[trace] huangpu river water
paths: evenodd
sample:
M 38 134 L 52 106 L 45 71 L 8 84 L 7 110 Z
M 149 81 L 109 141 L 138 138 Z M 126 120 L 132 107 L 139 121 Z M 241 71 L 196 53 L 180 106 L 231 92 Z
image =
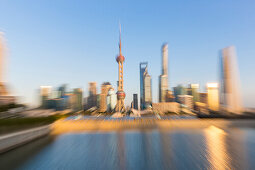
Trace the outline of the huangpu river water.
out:
M 0 165 L 1 169 L 40 169 L 44 170 L 53 169 L 77 169 L 124 170 L 149 169 L 153 170 L 158 169 L 255 169 L 255 129 L 251 128 L 235 128 L 221 129 L 214 126 L 210 126 L 202 129 L 173 130 L 161 132 L 156 130 L 148 131 L 124 131 L 101 133 L 103 132 L 87 133 L 82 133 L 64 134 L 54 137 L 46 137 L 1 155 L 0 158 Z

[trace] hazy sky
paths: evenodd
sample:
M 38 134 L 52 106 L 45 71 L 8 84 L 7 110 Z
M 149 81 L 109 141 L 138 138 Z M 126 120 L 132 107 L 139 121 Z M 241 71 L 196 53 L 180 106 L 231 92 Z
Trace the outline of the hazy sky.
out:
M 158 78 L 161 68 L 161 47 L 164 42 L 169 42 L 169 81 L 171 88 L 178 84 L 199 83 L 201 91 L 205 91 L 205 83 L 210 82 L 218 82 L 219 68 L 219 50 L 230 45 L 236 46 L 239 67 L 241 79 L 241 90 L 245 106 L 255 107 L 255 75 L 255 0 L 196 0 L 154 1 L 130 0 L 126 1 L 112 0 L 99 1 L 95 0 L 88 1 L 82 0 L 69 1 L 65 0 L 30 0 L 16 1 L 0 0 L 0 31 L 3 32 L 8 50 L 6 74 L 5 78 L 8 82 L 11 92 L 15 95 L 21 96 L 20 101 L 28 103 L 38 103 L 38 90 L 41 85 L 50 85 L 54 87 L 67 83 L 70 88 L 80 87 L 84 89 L 84 95 L 88 95 L 88 81 L 94 81 L 98 82 L 98 93 L 102 82 L 108 81 L 116 87 L 118 70 L 115 58 L 118 53 L 118 25 L 120 20 L 122 27 L 122 50 L 126 60 L 124 66 L 124 88 L 127 94 L 126 104 L 130 104 L 133 93 L 139 93 L 139 61 L 149 61 L 149 73 L 152 77 L 153 95 L 153 101 L 158 102 Z

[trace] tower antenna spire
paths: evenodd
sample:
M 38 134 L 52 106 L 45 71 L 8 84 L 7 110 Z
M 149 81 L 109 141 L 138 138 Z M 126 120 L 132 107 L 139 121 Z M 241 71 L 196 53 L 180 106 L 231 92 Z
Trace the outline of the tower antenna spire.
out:
M 121 25 L 119 21 L 119 53 L 121 56 Z

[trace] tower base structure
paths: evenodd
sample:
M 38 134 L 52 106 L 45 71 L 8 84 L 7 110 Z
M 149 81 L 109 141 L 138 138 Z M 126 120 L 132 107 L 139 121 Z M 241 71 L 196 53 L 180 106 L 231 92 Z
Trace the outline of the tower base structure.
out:
M 125 105 L 124 106 L 125 92 L 123 91 L 118 91 L 117 94 L 117 100 L 118 98 L 117 103 L 115 109 L 116 112 L 121 112 L 122 113 L 126 112 Z

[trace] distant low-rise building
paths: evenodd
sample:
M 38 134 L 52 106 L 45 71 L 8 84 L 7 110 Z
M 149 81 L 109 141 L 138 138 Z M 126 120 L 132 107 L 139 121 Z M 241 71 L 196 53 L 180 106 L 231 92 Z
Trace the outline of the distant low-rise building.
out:
M 180 103 L 184 105 L 190 109 L 193 109 L 193 96 L 189 95 L 179 95 L 177 96 Z
M 176 113 L 180 113 L 180 104 L 176 102 L 162 102 L 158 103 L 152 103 L 152 107 L 153 111 L 159 113 L 159 114 L 163 114 L 169 112 Z

